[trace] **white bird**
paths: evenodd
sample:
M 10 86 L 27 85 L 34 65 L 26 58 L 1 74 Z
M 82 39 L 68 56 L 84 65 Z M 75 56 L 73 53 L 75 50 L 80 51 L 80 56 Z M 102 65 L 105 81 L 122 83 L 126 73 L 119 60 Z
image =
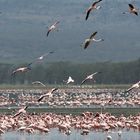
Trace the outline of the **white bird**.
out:
M 97 31 L 92 34 L 91 35 L 89 38 L 85 39 L 84 43 L 83 44 L 85 50 L 88 46 L 89 46 L 92 41 L 96 42 L 100 42 L 105 40 L 103 39 L 98 39 L 98 40 L 94 38 L 97 33 Z
M 107 140 L 112 140 L 112 138 L 109 134 L 107 137 Z
M 46 53 L 35 59 L 32 63 L 39 62 L 41 61 L 50 54 L 54 53 L 54 51 L 52 51 L 47 53 Z
M 119 132 L 118 130 L 118 136 L 121 137 L 122 133 L 121 129 Z
M 97 6 L 98 3 L 102 1 L 103 0 L 100 0 L 96 1 L 87 9 L 86 14 L 86 18 L 85 19 L 87 20 L 91 11 L 93 10 L 97 10 L 100 9 L 101 6 Z
M 26 114 L 26 111 L 29 106 L 26 106 L 18 110 L 18 112 L 12 117 L 14 118 L 18 116 L 23 113 L 24 114 Z
M 135 88 L 139 88 L 140 86 L 140 81 L 136 82 L 138 83 L 133 84 L 130 88 L 125 91 L 126 92 L 128 92 Z
M 48 29 L 47 36 L 48 36 L 51 31 L 56 29 L 56 25 L 60 23 L 61 22 L 57 21 L 55 23 L 51 25 Z
M 45 57 L 49 55 L 50 54 L 55 53 L 52 51 L 47 53 L 46 53 L 37 58 L 37 60 L 43 60 L 44 58 Z
M 69 76 L 68 81 L 67 79 L 66 84 L 73 83 L 74 81 L 75 80 L 71 78 L 73 77 Z
M 58 90 L 58 88 L 54 88 L 50 90 L 50 91 L 43 95 L 41 95 L 37 101 L 40 102 L 42 99 L 43 101 L 43 98 L 47 97 L 45 96 L 50 96 L 48 97 L 52 96 L 52 93 L 57 90 Z
M 39 84 L 45 87 L 46 87 L 46 85 L 39 81 L 35 81 L 31 83 L 34 84 Z
M 88 80 L 90 80 L 94 78 L 94 74 L 95 75 L 99 73 L 102 73 L 100 72 L 96 72 L 94 73 L 89 75 L 80 83 L 82 84 L 86 82 Z

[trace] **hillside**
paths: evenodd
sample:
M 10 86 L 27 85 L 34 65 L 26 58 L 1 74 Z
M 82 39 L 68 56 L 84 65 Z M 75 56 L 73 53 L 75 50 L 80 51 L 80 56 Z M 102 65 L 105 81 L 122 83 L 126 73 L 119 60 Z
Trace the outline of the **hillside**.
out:
M 98 5 L 101 5 L 101 9 L 97 11 L 92 12 L 89 17 L 88 21 L 85 21 L 85 10 L 92 4 L 92 0 L 87 1 L 83 0 L 60 0 L 62 1 L 54 0 L 0 0 L 0 10 L 3 14 L 0 14 L 0 57 L 1 61 L 14 62 L 27 61 L 31 61 L 35 58 L 49 51 L 55 51 L 55 53 L 49 57 L 48 56 L 48 61 L 62 61 L 85 62 L 108 61 L 108 60 L 115 61 L 127 61 L 136 59 L 140 57 L 140 42 L 139 38 L 140 34 L 140 17 L 135 15 L 129 14 L 124 15 L 123 12 L 128 10 L 128 4 L 131 0 L 124 0 L 126 1 L 118 0 L 104 0 Z M 94 31 L 98 31 L 96 38 L 104 38 L 105 41 L 103 42 L 92 44 L 87 50 L 83 50 L 80 46 L 85 39 Z M 56 20 L 60 21 L 59 27 L 59 31 L 51 32 L 48 38 L 46 37 L 47 27 L 51 25 Z M 135 0 L 134 4 L 140 9 L 140 1 Z

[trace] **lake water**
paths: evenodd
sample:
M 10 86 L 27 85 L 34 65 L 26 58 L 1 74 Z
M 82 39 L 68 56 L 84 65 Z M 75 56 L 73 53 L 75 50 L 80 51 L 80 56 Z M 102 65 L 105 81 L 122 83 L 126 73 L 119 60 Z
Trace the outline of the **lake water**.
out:
M 133 130 L 129 131 L 124 131 L 126 130 L 122 131 L 121 137 L 120 135 L 119 137 L 117 132 L 113 132 L 108 134 L 104 132 L 97 132 L 93 131 L 88 134 L 89 135 L 84 135 L 84 136 L 80 134 L 82 132 L 80 131 L 72 130 L 72 131 L 71 135 L 68 135 L 68 136 L 62 133 L 61 133 L 56 129 L 52 129 L 49 133 L 45 134 L 46 133 L 42 134 L 31 134 L 15 132 L 9 132 L 2 135 L 1 134 L 0 140 L 106 140 L 106 139 L 109 134 L 112 138 L 112 140 L 140 140 L 140 133 L 138 132 L 134 132 Z

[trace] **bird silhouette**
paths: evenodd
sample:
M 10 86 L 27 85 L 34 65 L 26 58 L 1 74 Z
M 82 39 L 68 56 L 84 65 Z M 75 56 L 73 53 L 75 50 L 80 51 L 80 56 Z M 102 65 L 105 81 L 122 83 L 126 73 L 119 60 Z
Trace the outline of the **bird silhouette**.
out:
M 74 78 L 73 80 L 71 76 L 69 76 L 68 80 L 64 82 L 66 82 L 66 84 L 73 83 L 74 82 Z
M 100 9 L 100 6 L 97 6 L 98 3 L 102 1 L 103 0 L 100 0 L 96 1 L 87 9 L 86 14 L 86 18 L 85 19 L 87 20 L 91 11 L 93 10 L 97 10 Z
M 18 116 L 23 113 L 25 114 L 27 109 L 29 106 L 28 105 L 18 110 L 17 113 L 12 117 L 14 118 Z
M 129 5 L 129 9 L 130 13 L 132 13 L 138 16 L 138 9 L 137 9 L 131 4 L 127 4 Z
M 57 21 L 49 27 L 47 32 L 47 36 L 48 36 L 50 32 L 56 29 L 56 25 L 60 23 L 61 22 Z
M 100 73 L 102 72 L 95 72 L 95 73 L 88 75 L 81 83 L 81 85 L 87 81 L 88 80 L 89 80 L 93 79 L 95 75 Z
M 31 68 L 32 63 L 31 63 L 29 64 L 28 65 L 24 67 L 20 67 L 13 71 L 12 70 L 12 74 L 10 75 L 15 75 L 17 73 L 21 73 L 26 72 L 32 69 Z
M 35 81 L 31 83 L 34 84 L 39 84 L 43 86 L 44 87 L 46 87 L 46 85 L 39 81 Z
M 128 4 L 129 8 L 129 11 L 127 12 L 123 12 L 123 14 L 125 14 L 130 13 L 138 16 L 138 10 L 140 9 L 136 9 L 134 5 L 132 4 Z
M 140 81 L 138 81 L 138 82 L 134 84 L 129 88 L 125 91 L 125 93 L 131 91 L 132 89 L 139 88 L 140 86 Z
M 103 39 L 95 39 L 95 37 L 97 33 L 97 31 L 93 33 L 92 33 L 90 37 L 86 39 L 85 40 L 83 44 L 82 45 L 84 48 L 85 50 L 91 43 L 92 42 L 100 42 L 105 40 Z
M 41 95 L 37 101 L 40 102 L 42 100 L 44 100 L 42 99 L 48 96 L 52 96 L 52 93 L 57 90 L 58 90 L 58 88 L 54 88 L 50 90 L 50 91 L 43 95 Z

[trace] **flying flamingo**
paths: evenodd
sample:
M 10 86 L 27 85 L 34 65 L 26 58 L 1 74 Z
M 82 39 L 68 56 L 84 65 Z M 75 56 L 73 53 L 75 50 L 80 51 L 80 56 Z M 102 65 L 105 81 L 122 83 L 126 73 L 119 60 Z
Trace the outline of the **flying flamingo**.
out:
M 91 35 L 89 38 L 85 39 L 84 43 L 83 44 L 85 50 L 89 45 L 90 45 L 92 41 L 96 42 L 100 42 L 105 40 L 103 39 L 98 39 L 98 40 L 94 38 L 97 33 L 97 31 L 92 34 Z
M 13 71 L 11 75 L 13 75 L 19 72 L 24 73 L 22 72 L 26 72 L 30 70 L 31 70 L 31 64 L 33 63 L 28 64 L 28 65 L 24 67 L 20 67 Z
M 18 116 L 23 113 L 24 114 L 25 114 L 27 109 L 29 106 L 26 106 L 18 110 L 18 112 L 12 117 L 14 118 Z
M 128 92 L 135 88 L 139 88 L 140 86 L 140 81 L 136 82 L 138 83 L 133 84 L 130 88 L 125 91 L 126 92 Z
M 99 73 L 102 73 L 100 72 L 96 72 L 94 73 L 89 75 L 80 83 L 82 84 L 86 82 L 88 80 L 90 80 L 94 78 L 94 74 L 95 75 Z
M 47 93 L 43 95 L 41 95 L 37 101 L 40 102 L 42 99 L 43 101 L 43 97 L 44 98 L 47 96 L 52 96 L 52 93 L 57 90 L 58 90 L 58 88 L 54 88 L 52 89 Z
M 55 23 L 51 25 L 48 29 L 47 36 L 48 36 L 50 32 L 56 29 L 56 25 L 60 23 L 61 22 L 57 21 Z
M 37 60 L 42 60 L 47 56 L 50 54 L 55 53 L 52 51 L 47 53 L 46 53 L 37 58 Z
M 52 51 L 47 53 L 46 53 L 35 59 L 32 63 L 38 62 L 41 61 L 50 54 L 54 53 L 54 51 Z
M 130 13 L 134 14 L 138 16 L 138 9 L 135 8 L 133 4 L 128 4 L 129 8 L 129 12 Z M 123 12 L 123 14 L 129 13 L 128 12 Z
M 137 9 L 131 4 L 129 4 L 129 9 L 130 13 L 132 13 L 138 16 L 138 9 Z
M 39 84 L 45 87 L 46 87 L 46 85 L 39 81 L 35 81 L 31 83 L 34 84 Z
M 103 0 L 99 0 L 97 1 L 96 1 L 87 9 L 86 14 L 86 21 L 88 19 L 89 15 L 92 10 L 96 10 L 100 9 L 100 6 L 97 6 L 98 3 L 102 1 Z

